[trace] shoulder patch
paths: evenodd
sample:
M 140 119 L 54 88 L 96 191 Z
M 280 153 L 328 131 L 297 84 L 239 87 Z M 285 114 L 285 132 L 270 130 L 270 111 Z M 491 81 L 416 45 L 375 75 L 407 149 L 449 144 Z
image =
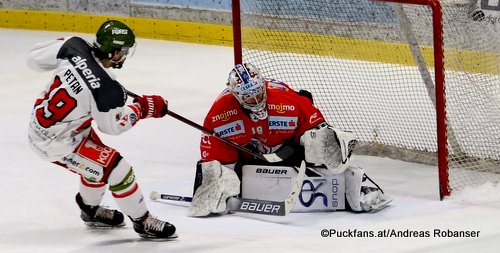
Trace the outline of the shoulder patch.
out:
M 122 86 L 116 81 L 112 79 L 93 57 L 91 46 L 84 40 L 78 37 L 72 37 L 65 42 L 58 53 L 57 58 L 68 60 L 74 67 L 91 92 L 96 103 L 99 111 L 104 112 L 108 112 L 109 110 L 124 106 L 127 98 L 126 94 Z
M 278 81 L 274 79 L 268 79 L 266 83 L 267 83 L 268 90 L 269 89 L 276 89 L 285 90 L 289 90 L 289 89 L 288 85 L 280 81 Z

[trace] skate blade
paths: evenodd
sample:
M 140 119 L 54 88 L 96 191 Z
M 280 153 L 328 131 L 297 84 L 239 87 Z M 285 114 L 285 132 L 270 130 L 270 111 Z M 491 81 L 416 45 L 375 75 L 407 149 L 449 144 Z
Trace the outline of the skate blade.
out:
M 174 234 L 170 235 L 169 237 L 163 238 L 155 237 L 150 235 L 144 234 L 139 234 L 140 237 L 145 240 L 152 241 L 170 241 L 174 240 L 178 238 L 178 235 L 175 231 Z
M 122 223 L 117 225 L 111 225 L 99 222 L 84 222 L 85 225 L 90 228 L 103 229 L 107 229 L 120 228 L 125 226 L 125 222 Z
M 387 207 L 389 203 L 390 203 L 394 200 L 390 197 L 386 196 L 384 196 L 384 199 L 376 204 L 371 206 L 371 209 L 372 210 L 368 211 L 372 213 L 377 212 Z

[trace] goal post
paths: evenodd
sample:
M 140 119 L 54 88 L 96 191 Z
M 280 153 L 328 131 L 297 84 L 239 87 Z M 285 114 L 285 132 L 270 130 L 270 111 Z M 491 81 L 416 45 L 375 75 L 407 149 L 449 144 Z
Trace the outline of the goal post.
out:
M 361 141 L 355 153 L 382 156 L 402 160 L 437 165 L 441 197 L 469 186 L 498 182 L 500 173 L 500 56 L 499 34 L 482 9 L 483 2 L 472 0 L 359 0 L 355 1 L 339 0 L 331 1 L 309 0 L 233 0 L 234 63 L 251 62 L 259 66 L 266 77 L 282 80 L 296 89 L 307 89 L 313 93 L 316 105 L 321 109 L 330 124 L 355 133 Z

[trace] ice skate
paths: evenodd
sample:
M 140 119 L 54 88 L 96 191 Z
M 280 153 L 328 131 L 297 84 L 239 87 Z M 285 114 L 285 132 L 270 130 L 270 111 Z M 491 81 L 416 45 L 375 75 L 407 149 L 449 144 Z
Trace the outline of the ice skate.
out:
M 363 211 L 366 212 L 375 212 L 384 208 L 393 200 L 392 198 L 386 195 L 377 188 L 374 187 L 362 186 L 361 193 L 362 191 L 362 195 L 361 206 Z
M 109 209 L 105 207 L 101 206 L 94 206 L 86 205 L 83 201 L 81 195 L 78 193 L 76 196 L 76 201 L 81 210 L 81 217 L 84 222 L 84 224 L 90 227 L 121 227 L 125 225 L 124 219 L 124 215 L 120 212 L 116 210 Z
M 132 220 L 134 229 L 139 235 L 140 237 L 148 239 L 157 240 L 167 240 L 174 239 L 178 237 L 175 226 L 165 221 L 163 221 L 155 217 L 151 216 L 148 211 L 145 216 L 136 220 Z

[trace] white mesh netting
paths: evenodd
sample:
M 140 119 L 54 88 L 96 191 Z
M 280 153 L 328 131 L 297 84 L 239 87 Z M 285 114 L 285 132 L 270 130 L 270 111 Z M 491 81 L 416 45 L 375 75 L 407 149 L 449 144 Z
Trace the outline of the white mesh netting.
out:
M 363 143 L 356 152 L 361 153 L 388 156 L 398 159 L 435 164 L 437 160 L 436 114 L 434 98 L 434 70 L 432 18 L 431 10 L 427 6 L 374 2 L 365 0 L 349 1 L 291 0 L 287 1 L 271 0 L 241 0 L 241 9 L 243 60 L 257 64 L 267 77 L 284 81 L 296 89 L 306 89 L 313 93 L 315 103 L 322 111 L 331 125 L 354 132 Z M 443 8 L 445 77 L 448 147 L 449 187 L 453 190 L 486 182 L 497 182 L 500 177 L 500 47 L 498 34 L 493 26 L 485 20 L 475 1 L 455 1 L 442 1 Z

